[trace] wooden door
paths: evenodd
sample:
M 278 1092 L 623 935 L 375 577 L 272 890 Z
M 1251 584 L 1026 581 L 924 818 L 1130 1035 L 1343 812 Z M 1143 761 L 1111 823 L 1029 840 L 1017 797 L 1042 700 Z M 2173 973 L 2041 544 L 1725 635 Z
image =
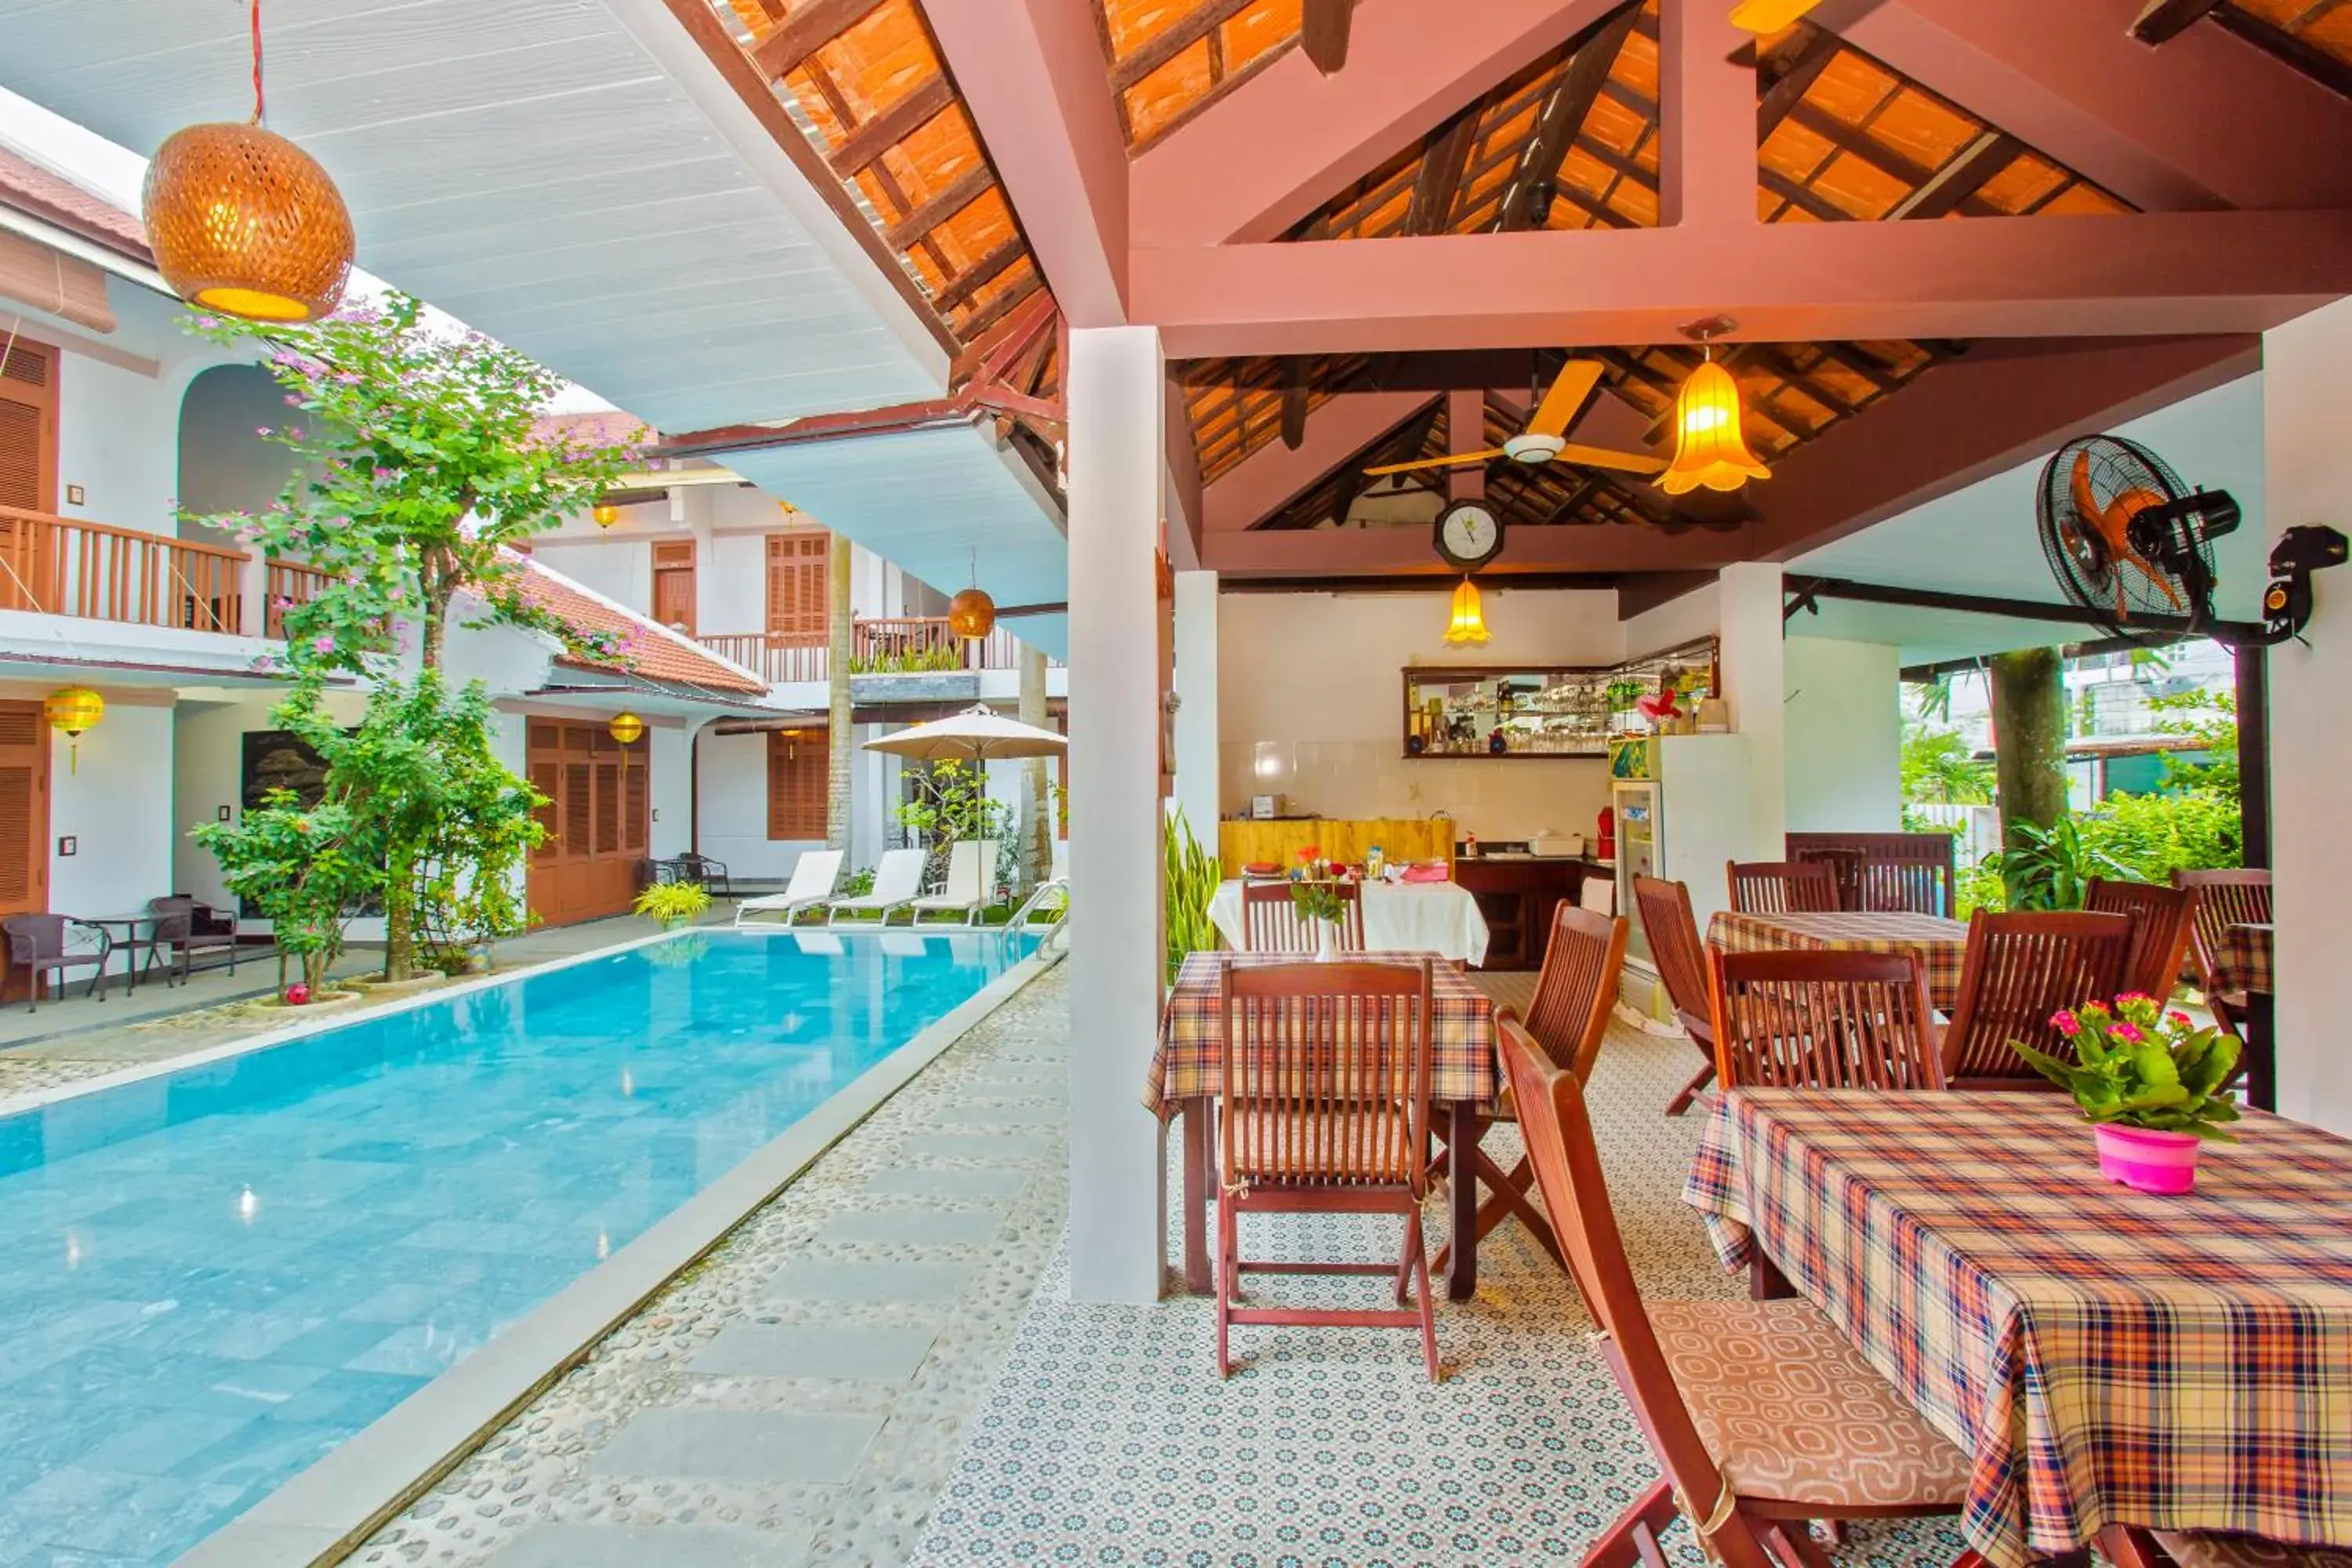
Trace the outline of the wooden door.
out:
M 0 917 L 47 910 L 48 888 L 49 734 L 38 703 L 0 701 Z
M 824 730 L 774 731 L 768 735 L 768 838 L 772 841 L 822 841 L 826 837 L 829 797 L 829 734 Z
M 811 647 L 825 645 L 829 636 L 829 575 L 830 534 L 824 531 L 799 530 L 769 535 L 767 545 L 767 635 L 772 647 Z
M 527 770 L 532 786 L 549 801 L 539 815 L 550 836 L 533 854 L 528 874 L 527 897 L 530 908 L 548 924 L 560 924 L 625 912 L 633 900 L 649 836 L 649 742 L 644 736 L 625 749 L 601 726 L 534 719 L 529 724 Z
M 656 542 L 652 545 L 654 577 L 654 618 L 661 624 L 694 635 L 697 628 L 695 546 L 691 541 Z
M 58 383 L 60 355 L 54 349 L 19 338 L 7 346 L 0 368 L 0 507 L 53 514 L 56 509 L 58 433 Z M 50 570 L 47 555 L 53 537 L 49 528 L 0 512 L 0 609 L 56 609 L 42 601 Z

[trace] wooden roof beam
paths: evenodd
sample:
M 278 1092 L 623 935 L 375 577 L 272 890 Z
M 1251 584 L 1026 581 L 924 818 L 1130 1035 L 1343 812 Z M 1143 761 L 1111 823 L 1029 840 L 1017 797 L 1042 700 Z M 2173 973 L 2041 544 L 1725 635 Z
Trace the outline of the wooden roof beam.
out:
M 1276 442 L 1262 447 L 1204 488 L 1202 536 L 1251 529 L 1315 487 L 1337 468 L 1424 411 L 1433 413 L 1444 404 L 1438 393 L 1350 393 L 1325 400 L 1308 420 L 1303 443 L 1295 450 Z
M 1276 60 L 1205 111 L 1151 144 L 1133 162 L 1132 229 L 1137 246 L 1201 245 L 1274 239 L 1309 216 L 1335 193 L 1367 176 L 1428 131 L 1614 9 L 1617 0 L 1483 0 L 1452 8 L 1441 26 L 1432 27 L 1429 0 L 1356 0 L 1346 70 L 1326 78 L 1300 50 Z
M 2152 46 L 2166 43 L 2213 11 L 2222 0 L 2149 0 L 2129 27 L 2131 36 L 2145 44 Z
M 2173 211 L 2225 206 L 2281 209 L 2352 206 L 2352 163 L 2338 150 L 2352 143 L 2352 102 L 2231 37 L 2221 26 L 2189 28 L 2157 50 L 2137 42 L 2128 31 L 2144 8 L 2137 0 L 1825 0 L 1813 18 L 1888 66 L 2143 209 Z M 2226 23 L 2235 8 L 2222 5 L 2210 15 Z
M 843 179 L 852 179 L 955 102 L 955 93 L 944 76 L 933 76 L 887 109 L 856 127 L 826 160 Z
M 1331 76 L 1344 68 L 1348 57 L 1351 21 L 1356 0 L 1303 0 L 1301 47 L 1307 58 L 1323 76 Z
M 2027 151 L 2023 143 L 2001 132 L 1988 131 L 1938 170 L 1886 215 L 1893 219 L 1939 219 L 1957 210 L 1995 175 Z
M 1528 139 L 1505 193 L 1496 227 L 1504 233 L 1537 226 L 1541 193 L 1555 186 L 1567 152 L 1581 128 L 1630 34 L 1642 16 L 1639 5 L 1631 5 L 1598 25 L 1577 46 L 1565 70 L 1539 110 L 1533 134 Z
M 780 79 L 877 8 L 882 0 L 806 0 L 790 14 L 782 26 L 755 39 L 749 51 L 755 65 L 771 79 Z
M 1210 37 L 1249 5 L 1252 0 L 1207 0 L 1206 4 L 1157 35 L 1111 68 L 1110 79 L 1114 92 L 1125 92 L 1197 43 Z
M 1172 357 L 1668 342 L 1693 316 L 1722 312 L 1739 323 L 1734 337 L 1774 342 L 2260 331 L 2352 291 L 2352 211 L 2139 214 L 2053 222 L 1750 224 L 1735 247 L 1713 233 L 1671 228 L 1393 238 L 1378 244 L 1237 245 L 1138 249 L 1133 258 L 1136 313 L 1158 324 Z
M 1479 107 L 1475 104 L 1456 113 L 1424 148 L 1402 233 L 1410 236 L 1426 236 L 1445 232 L 1461 189 L 1469 153 L 1479 134 Z
M 2211 12 L 2211 19 L 2228 31 L 2295 69 L 2341 97 L 2352 98 L 2352 67 L 2332 53 L 2308 42 L 2304 37 L 2272 26 L 2234 6 L 2223 6 Z
M 1843 41 L 1836 34 L 1817 27 L 1800 54 L 1778 79 L 1759 95 L 1757 114 L 1757 135 L 1759 148 L 1773 133 L 1787 115 L 1804 97 L 1822 73 L 1845 47 Z

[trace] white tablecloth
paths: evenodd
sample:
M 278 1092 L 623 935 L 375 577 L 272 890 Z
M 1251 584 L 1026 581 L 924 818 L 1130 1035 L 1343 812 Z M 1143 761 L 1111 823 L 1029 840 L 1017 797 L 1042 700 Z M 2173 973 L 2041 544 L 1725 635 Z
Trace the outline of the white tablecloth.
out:
M 1453 883 L 1366 884 L 1362 893 L 1366 949 L 1374 952 L 1429 952 L 1457 962 L 1483 963 L 1489 942 L 1488 928 L 1471 894 Z M 1242 881 L 1227 880 L 1219 887 L 1210 904 L 1211 920 L 1228 944 L 1237 950 L 1244 947 Z

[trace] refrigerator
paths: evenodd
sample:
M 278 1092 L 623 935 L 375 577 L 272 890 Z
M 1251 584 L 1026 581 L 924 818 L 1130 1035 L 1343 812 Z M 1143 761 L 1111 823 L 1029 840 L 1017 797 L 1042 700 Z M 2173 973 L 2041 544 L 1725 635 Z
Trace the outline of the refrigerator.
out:
M 1685 882 L 1702 940 L 1713 915 L 1728 905 L 1725 867 L 1729 860 L 1780 859 L 1778 848 L 1759 842 L 1752 805 L 1751 756 L 1746 737 L 1735 733 L 1651 737 L 1612 751 L 1612 804 L 1617 816 L 1617 909 L 1633 919 L 1627 953 L 1648 965 L 1652 960 L 1632 888 L 1633 878 L 1645 876 Z

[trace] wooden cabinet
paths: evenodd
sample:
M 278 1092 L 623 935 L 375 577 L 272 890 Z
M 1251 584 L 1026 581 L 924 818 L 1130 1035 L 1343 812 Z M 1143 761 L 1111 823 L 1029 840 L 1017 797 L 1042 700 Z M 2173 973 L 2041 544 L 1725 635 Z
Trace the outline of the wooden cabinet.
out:
M 1456 860 L 1454 879 L 1473 895 L 1489 929 L 1489 949 L 1482 968 L 1492 972 L 1539 969 L 1548 935 L 1558 904 L 1579 900 L 1586 875 L 1608 877 L 1609 872 L 1581 860 L 1563 858 L 1475 858 Z

